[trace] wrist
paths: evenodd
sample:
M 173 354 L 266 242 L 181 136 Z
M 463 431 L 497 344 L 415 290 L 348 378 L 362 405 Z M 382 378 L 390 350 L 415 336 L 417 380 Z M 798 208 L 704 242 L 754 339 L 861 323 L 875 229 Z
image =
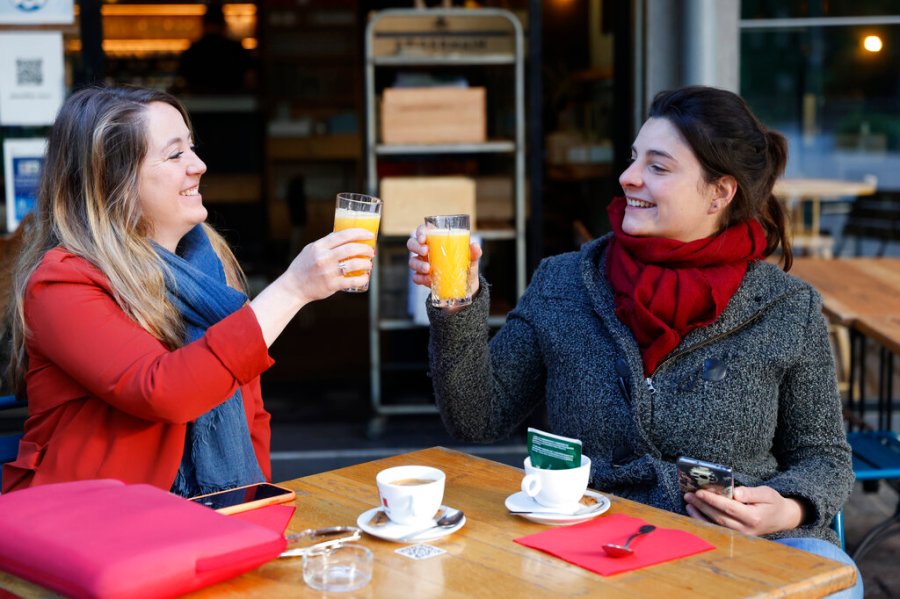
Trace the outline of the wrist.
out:
M 798 528 L 802 525 L 807 522 L 807 517 L 808 511 L 806 502 L 800 498 L 790 497 L 785 498 L 788 508 L 786 512 L 787 518 L 787 524 L 786 529 L 793 529 Z

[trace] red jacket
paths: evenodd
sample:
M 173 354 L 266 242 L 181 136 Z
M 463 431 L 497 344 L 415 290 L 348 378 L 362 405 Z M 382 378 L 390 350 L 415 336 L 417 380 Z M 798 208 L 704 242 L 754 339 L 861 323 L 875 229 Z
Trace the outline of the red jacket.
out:
M 271 479 L 269 415 L 263 406 L 258 376 L 273 364 L 253 311 L 246 306 L 209 328 L 202 338 L 172 352 L 129 318 L 114 301 L 108 279 L 88 261 L 59 248 L 49 251 L 29 280 L 24 305 L 28 334 L 26 345 L 30 363 L 26 378 L 29 414 L 16 460 L 3 466 L 2 492 L 40 484 L 82 479 L 112 478 L 131 483 L 148 483 L 169 491 L 183 455 L 186 424 L 230 397 L 240 385 L 254 450 L 265 477 Z

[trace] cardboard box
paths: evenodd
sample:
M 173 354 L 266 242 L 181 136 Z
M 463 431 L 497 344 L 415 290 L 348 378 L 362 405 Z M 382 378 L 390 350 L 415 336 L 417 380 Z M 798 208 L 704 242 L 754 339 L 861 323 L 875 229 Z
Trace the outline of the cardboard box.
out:
M 408 236 L 423 222 L 425 216 L 444 214 L 470 214 L 473 228 L 476 216 L 475 189 L 475 181 L 471 178 L 459 176 L 447 177 L 387 177 L 381 180 L 380 196 L 383 201 L 381 228 L 381 233 L 387 235 Z
M 511 176 L 480 176 L 475 178 L 476 186 L 476 205 L 479 220 L 483 223 L 505 223 L 510 222 L 514 219 L 515 211 L 515 203 L 513 185 L 513 180 Z
M 386 88 L 383 93 L 381 108 L 381 141 L 385 144 L 432 144 L 481 143 L 486 141 L 486 101 L 485 88 L 430 87 L 426 88 Z

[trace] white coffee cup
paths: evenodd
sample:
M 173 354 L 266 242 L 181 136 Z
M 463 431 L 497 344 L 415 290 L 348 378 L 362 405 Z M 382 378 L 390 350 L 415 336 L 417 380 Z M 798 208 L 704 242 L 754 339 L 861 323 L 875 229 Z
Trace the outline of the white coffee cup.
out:
M 436 468 L 425 466 L 399 466 L 383 470 L 376 475 L 376 481 L 384 511 L 392 522 L 403 525 L 419 525 L 426 526 L 434 522 L 434 516 L 440 507 L 442 502 L 446 478 L 444 472 Z
M 525 459 L 524 464 L 526 475 L 522 480 L 521 489 L 538 503 L 546 507 L 557 508 L 565 508 L 574 507 L 584 494 L 589 481 L 591 461 L 589 457 L 581 455 L 581 466 L 575 468 L 554 470 L 537 468 L 532 466 L 530 457 Z

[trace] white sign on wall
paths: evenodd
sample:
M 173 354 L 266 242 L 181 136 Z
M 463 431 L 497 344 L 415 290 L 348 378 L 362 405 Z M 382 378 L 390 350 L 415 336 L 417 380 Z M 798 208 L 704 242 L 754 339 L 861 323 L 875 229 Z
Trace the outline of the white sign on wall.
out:
M 65 84 L 62 32 L 26 32 L 0 33 L 0 125 L 51 125 L 63 101 Z M 1 4 L 10 0 L 0 0 Z
M 3 143 L 5 190 L 6 194 L 6 211 L 7 231 L 11 232 L 15 230 L 23 218 L 34 209 L 36 202 L 46 147 L 46 139 L 38 138 L 6 139 Z
M 18 25 L 41 24 L 70 24 L 74 22 L 74 0 L 0 0 L 0 24 L 14 24 Z

